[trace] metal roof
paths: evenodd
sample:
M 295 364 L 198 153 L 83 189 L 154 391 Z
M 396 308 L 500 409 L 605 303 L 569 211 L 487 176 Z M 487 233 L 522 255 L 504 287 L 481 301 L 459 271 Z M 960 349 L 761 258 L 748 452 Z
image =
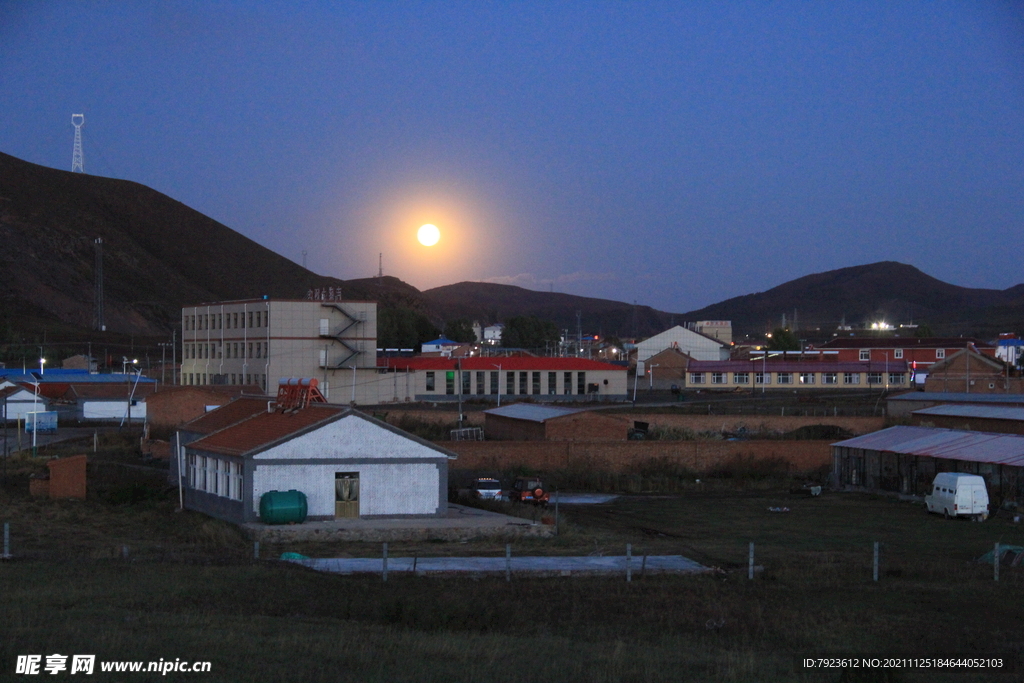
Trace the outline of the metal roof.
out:
M 912 411 L 916 415 L 926 415 L 978 418 L 983 419 L 996 419 L 1020 421 L 1024 421 L 1024 407 L 1014 407 L 983 405 L 970 405 L 944 404 Z
M 888 398 L 889 401 L 931 401 L 941 403 L 988 403 L 1017 404 L 1024 405 L 1024 394 L 986 394 L 955 392 L 917 392 L 913 391 Z
M 837 446 L 947 459 L 1018 466 L 1024 466 L 1024 436 L 921 427 L 898 426 L 833 444 Z
M 527 403 L 514 403 L 501 407 L 482 411 L 486 414 L 541 423 L 551 419 L 585 411 L 581 409 L 572 409 L 544 406 Z

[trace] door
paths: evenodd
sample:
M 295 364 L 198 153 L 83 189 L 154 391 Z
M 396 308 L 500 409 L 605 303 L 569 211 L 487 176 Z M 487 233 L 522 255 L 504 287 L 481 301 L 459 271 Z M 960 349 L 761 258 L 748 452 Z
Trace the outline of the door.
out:
M 337 472 L 335 476 L 335 518 L 359 518 L 359 472 Z

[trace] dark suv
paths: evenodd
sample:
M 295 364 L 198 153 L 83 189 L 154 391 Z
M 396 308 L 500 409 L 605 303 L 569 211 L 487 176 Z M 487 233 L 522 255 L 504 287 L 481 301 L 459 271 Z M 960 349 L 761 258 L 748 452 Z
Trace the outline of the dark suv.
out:
M 548 505 L 550 494 L 540 479 L 529 477 L 519 477 L 514 482 L 508 494 L 510 502 L 529 502 L 540 505 Z

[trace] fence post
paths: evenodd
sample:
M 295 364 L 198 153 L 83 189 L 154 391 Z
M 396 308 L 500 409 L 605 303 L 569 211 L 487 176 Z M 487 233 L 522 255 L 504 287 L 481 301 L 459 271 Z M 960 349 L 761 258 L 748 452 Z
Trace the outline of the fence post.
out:
M 505 567 L 506 581 L 510 583 L 511 577 L 511 543 L 506 544 L 506 560 Z
M 9 523 L 5 521 L 3 532 L 3 555 L 1 559 L 11 559 L 10 548 L 10 540 Z
M 632 557 L 631 550 L 631 544 L 627 543 L 626 550 L 626 579 L 627 583 L 631 582 L 631 561 Z
M 383 544 L 382 569 L 382 581 L 387 583 L 388 563 L 388 545 L 386 541 Z
M 879 580 L 879 542 L 875 541 L 873 545 L 873 581 L 876 582 Z
M 994 549 L 994 581 L 997 582 L 999 581 L 1000 547 L 1000 544 L 996 541 Z
M 259 548 L 260 544 L 259 541 L 254 541 L 253 550 L 253 559 L 259 560 Z
M 748 568 L 748 580 L 753 580 L 754 576 L 754 543 L 750 541 L 749 545 Z

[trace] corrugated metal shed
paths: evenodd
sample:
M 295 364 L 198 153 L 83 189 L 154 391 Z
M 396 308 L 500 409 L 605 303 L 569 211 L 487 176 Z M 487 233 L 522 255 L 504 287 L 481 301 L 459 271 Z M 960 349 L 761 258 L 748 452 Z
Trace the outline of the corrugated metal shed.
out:
M 966 461 L 1017 466 L 1024 466 L 1024 436 L 920 427 L 898 426 L 833 444 L 833 446 Z
M 526 403 L 515 403 L 498 408 L 482 411 L 486 414 L 541 423 L 547 420 L 584 411 L 580 409 L 557 408 Z
M 967 405 L 945 404 L 913 411 L 913 415 L 924 415 L 974 418 L 1024 421 L 1024 407 L 1013 407 L 982 405 Z

